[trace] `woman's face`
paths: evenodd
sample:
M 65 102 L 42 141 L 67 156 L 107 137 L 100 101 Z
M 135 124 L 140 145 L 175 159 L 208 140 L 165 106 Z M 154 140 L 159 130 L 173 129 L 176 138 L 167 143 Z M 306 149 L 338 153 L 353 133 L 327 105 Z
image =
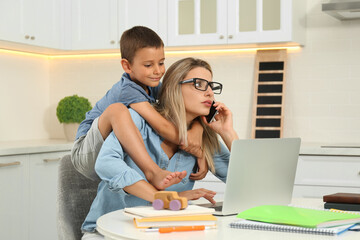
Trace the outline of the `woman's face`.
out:
M 214 99 L 214 95 L 209 85 L 206 91 L 202 91 L 195 88 L 194 83 L 190 83 L 186 83 L 182 84 L 182 88 L 181 88 L 185 106 L 187 122 L 190 123 L 194 119 L 199 116 L 205 116 L 209 114 L 210 108 Z M 189 72 L 183 80 L 186 80 L 194 78 L 199 78 L 204 79 L 208 81 L 212 81 L 212 76 L 211 72 L 206 69 L 202 67 L 196 67 Z

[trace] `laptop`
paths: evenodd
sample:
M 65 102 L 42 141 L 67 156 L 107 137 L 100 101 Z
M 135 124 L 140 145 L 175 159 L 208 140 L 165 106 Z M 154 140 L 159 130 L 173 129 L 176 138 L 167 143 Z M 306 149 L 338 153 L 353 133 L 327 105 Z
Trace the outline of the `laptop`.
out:
M 224 201 L 213 206 L 207 203 L 207 207 L 212 207 L 216 210 L 214 214 L 220 216 L 233 215 L 243 211 L 249 208 L 261 205 L 288 205 L 291 201 L 301 140 L 298 138 L 280 138 L 276 139 L 255 139 L 237 140 L 233 141 L 232 145 L 225 190 Z

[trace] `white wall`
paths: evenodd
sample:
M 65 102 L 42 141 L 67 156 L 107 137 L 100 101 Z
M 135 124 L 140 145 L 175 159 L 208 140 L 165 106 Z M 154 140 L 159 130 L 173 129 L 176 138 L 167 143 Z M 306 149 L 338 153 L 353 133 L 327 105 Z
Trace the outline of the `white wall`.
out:
M 306 142 L 343 143 L 351 143 L 360 142 L 360 93 L 360 20 L 344 21 L 339 21 L 326 14 L 321 12 L 321 2 L 328 2 L 320 0 L 307 0 L 307 35 L 306 46 L 299 51 L 291 51 L 288 55 L 287 82 L 285 104 L 284 137 L 300 136 Z M 25 57 L 15 60 L 15 56 L 0 56 L 1 66 L 1 84 L 5 75 L 7 84 L 12 84 L 10 91 L 0 95 L 1 110 L 7 108 L 6 114 L 19 119 L 23 119 L 21 111 L 28 111 L 23 103 L 30 103 L 38 108 L 32 110 L 33 114 L 26 116 L 30 119 L 26 122 L 19 120 L 1 120 L 1 130 L 0 140 L 16 139 L 43 138 L 49 136 L 53 138 L 64 138 L 62 127 L 56 119 L 55 112 L 57 102 L 65 96 L 76 94 L 87 97 L 93 104 L 105 94 L 107 90 L 120 78 L 122 71 L 118 57 L 64 59 L 54 59 L 47 61 L 33 58 L 29 63 Z M 202 54 L 193 54 L 192 56 L 202 58 L 210 62 L 214 72 L 214 80 L 222 82 L 224 86 L 223 94 L 217 99 L 226 103 L 234 112 L 235 127 L 241 138 L 250 138 L 251 123 L 251 111 L 254 73 L 255 51 L 244 53 Z M 16 95 L 17 85 L 8 79 L 21 84 L 28 84 L 28 88 L 24 88 L 25 94 L 32 91 L 33 95 Z M 188 55 L 166 55 L 166 65 L 170 66 L 173 62 Z M 40 105 L 38 100 L 32 99 L 39 94 L 44 102 Z M 13 102 L 10 109 L 4 102 Z M 45 71 L 49 63 L 50 75 Z M 3 64 L 11 65 L 5 69 Z M 47 87 L 51 88 L 46 94 Z M 14 103 L 17 98 L 19 104 Z M 1 111 L 2 117 L 5 111 Z
M 1 85 L 0 90 L 0 141 L 39 139 L 45 139 L 51 137 L 48 130 L 51 126 L 49 124 L 49 96 L 50 92 L 49 85 L 49 62 L 47 58 L 22 55 L 16 54 L 0 53 L 0 81 Z

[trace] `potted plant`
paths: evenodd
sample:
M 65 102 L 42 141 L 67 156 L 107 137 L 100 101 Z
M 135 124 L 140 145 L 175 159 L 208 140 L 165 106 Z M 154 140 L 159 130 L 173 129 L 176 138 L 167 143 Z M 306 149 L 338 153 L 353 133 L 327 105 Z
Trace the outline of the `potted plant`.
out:
M 79 124 L 85 119 L 85 115 L 87 111 L 91 110 L 92 108 L 91 104 L 88 99 L 84 97 L 80 97 L 76 95 L 72 95 L 74 96 L 69 96 L 65 97 L 59 101 L 56 111 L 57 119 L 58 117 L 59 122 L 64 124 L 64 128 L 65 136 L 68 141 L 74 141 Z

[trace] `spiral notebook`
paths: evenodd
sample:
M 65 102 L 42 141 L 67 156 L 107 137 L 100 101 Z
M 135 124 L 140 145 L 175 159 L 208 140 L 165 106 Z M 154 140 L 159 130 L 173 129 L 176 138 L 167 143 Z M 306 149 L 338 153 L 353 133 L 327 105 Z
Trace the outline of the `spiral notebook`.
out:
M 285 232 L 302 233 L 306 234 L 329 235 L 338 235 L 349 230 L 350 229 L 356 226 L 356 224 L 345 225 L 336 227 L 328 228 L 310 228 L 294 226 L 268 223 L 245 220 L 240 219 L 230 223 L 230 227 L 234 228 L 245 229 L 257 230 L 274 231 Z

